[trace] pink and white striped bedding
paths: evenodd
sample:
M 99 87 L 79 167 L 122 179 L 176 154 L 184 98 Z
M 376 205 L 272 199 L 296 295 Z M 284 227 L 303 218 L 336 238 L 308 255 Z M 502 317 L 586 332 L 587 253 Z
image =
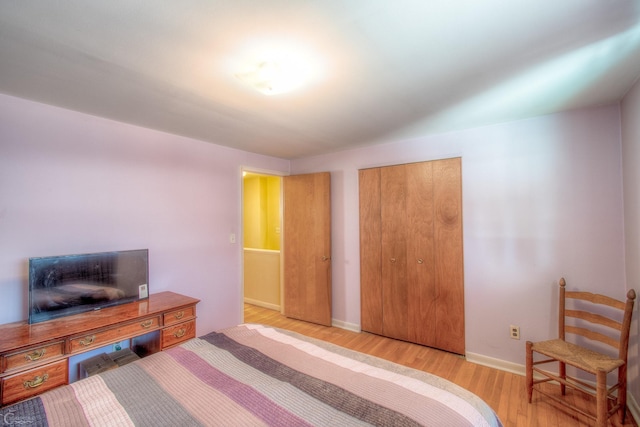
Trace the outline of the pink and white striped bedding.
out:
M 369 425 L 392 426 L 501 426 L 499 419 L 482 400 L 468 391 L 438 377 L 290 332 L 263 326 L 246 324 L 209 334 L 119 368 L 58 388 L 34 398 L 0 410 L 0 416 L 31 425 L 56 426 L 200 426 L 352 426 Z

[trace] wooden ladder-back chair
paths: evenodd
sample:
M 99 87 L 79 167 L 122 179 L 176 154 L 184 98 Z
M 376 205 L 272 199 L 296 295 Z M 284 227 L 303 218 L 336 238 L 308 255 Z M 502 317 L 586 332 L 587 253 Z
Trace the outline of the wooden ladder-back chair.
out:
M 563 277 L 559 282 L 559 338 L 541 342 L 526 342 L 526 379 L 529 403 L 531 403 L 533 390 L 596 421 L 597 426 L 606 426 L 609 418 L 619 410 L 620 420 L 624 423 L 626 407 L 627 381 L 627 355 L 633 306 L 636 295 L 634 290 L 628 290 L 626 303 L 606 296 L 587 292 L 565 291 L 566 283 Z M 552 394 L 533 385 L 551 381 L 559 382 L 561 395 L 565 395 L 566 387 L 578 390 L 595 397 L 596 403 L 595 414 L 586 412 L 570 404 L 567 400 Z M 609 355 L 566 341 L 565 337 L 569 334 L 579 336 L 611 346 L 616 350 L 615 354 Z M 567 375 L 566 364 L 595 376 L 595 384 Z M 558 361 L 558 373 L 550 372 L 537 366 Z M 617 370 L 617 384 L 607 387 L 607 374 Z M 544 360 L 534 360 L 534 353 L 539 353 Z

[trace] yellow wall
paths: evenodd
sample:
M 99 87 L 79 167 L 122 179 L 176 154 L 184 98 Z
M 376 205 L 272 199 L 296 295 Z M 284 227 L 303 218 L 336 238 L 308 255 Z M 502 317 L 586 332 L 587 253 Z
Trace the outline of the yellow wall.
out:
M 256 305 L 276 310 L 280 309 L 280 251 L 256 249 L 244 249 L 244 301 Z
M 244 209 L 243 213 L 244 226 L 243 230 L 244 240 L 244 301 L 276 310 L 280 310 L 280 249 L 281 205 L 280 201 L 281 191 L 281 178 L 274 176 L 263 176 L 249 173 L 244 179 Z
M 261 249 L 280 250 L 280 196 L 281 178 L 276 176 L 265 176 L 249 174 L 244 179 L 244 247 Z

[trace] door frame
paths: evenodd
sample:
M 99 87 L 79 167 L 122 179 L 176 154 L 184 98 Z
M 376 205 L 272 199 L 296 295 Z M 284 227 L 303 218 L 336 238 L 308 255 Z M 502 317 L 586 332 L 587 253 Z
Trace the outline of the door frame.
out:
M 247 166 L 241 166 L 239 174 L 240 186 L 240 223 L 241 225 L 238 239 L 236 240 L 239 244 L 240 258 L 240 277 L 241 323 L 244 323 L 244 296 L 245 292 L 244 285 L 244 210 L 244 177 L 246 173 L 250 173 L 265 176 L 274 176 L 282 178 L 291 174 L 289 173 L 265 169 L 256 168 Z M 280 260 L 279 258 L 280 270 L 279 284 L 280 290 L 280 313 L 284 315 L 284 277 L 283 272 L 284 268 L 282 255 L 283 251 L 284 234 L 283 219 L 283 181 L 281 178 L 280 187 L 280 198 L 279 202 L 280 218 Z

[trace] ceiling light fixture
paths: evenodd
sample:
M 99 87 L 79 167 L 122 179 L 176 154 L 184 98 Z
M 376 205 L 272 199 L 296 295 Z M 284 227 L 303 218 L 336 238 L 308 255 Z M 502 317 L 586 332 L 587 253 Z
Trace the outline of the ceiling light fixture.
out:
M 307 82 L 309 73 L 302 67 L 291 63 L 287 63 L 272 61 L 264 61 L 241 73 L 235 74 L 236 77 L 244 83 L 267 95 L 273 95 L 291 91 L 301 86 Z

